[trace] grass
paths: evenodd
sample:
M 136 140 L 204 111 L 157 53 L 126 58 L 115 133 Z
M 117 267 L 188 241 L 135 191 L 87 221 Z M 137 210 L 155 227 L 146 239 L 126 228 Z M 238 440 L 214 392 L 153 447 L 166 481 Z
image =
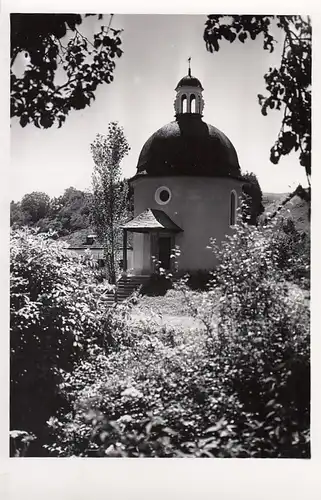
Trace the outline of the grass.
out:
M 184 297 L 182 292 L 171 289 L 161 296 L 149 296 L 145 295 L 139 297 L 137 305 L 132 309 L 132 319 L 136 324 L 146 320 L 154 322 L 156 328 L 163 327 L 167 327 L 175 329 L 175 330 L 202 329 L 203 325 L 201 321 L 193 317 L 187 307 L 184 301 Z
M 140 298 L 139 303 L 139 310 L 148 314 L 151 311 L 168 315 L 177 316 L 188 316 L 189 314 L 183 300 L 183 296 L 182 292 L 176 290 L 170 289 L 162 296 L 151 296 L 145 295 Z
M 143 329 L 145 324 L 157 331 L 163 328 L 172 330 L 179 336 L 189 336 L 189 333 L 197 334 L 197 331 L 200 335 L 205 326 L 201 319 L 202 313 L 200 313 L 198 318 L 194 318 L 185 301 L 183 292 L 173 289 L 169 289 L 164 295 L 153 296 L 143 295 L 139 296 L 137 304 L 132 309 L 131 317 L 134 328 Z M 289 295 L 294 295 L 297 300 L 309 306 L 310 302 L 310 291 L 302 289 L 301 287 L 292 283 L 288 282 L 289 290 Z M 200 310 L 203 310 L 201 305 L 203 294 L 202 292 L 196 292 L 195 297 L 200 306 Z M 216 315 L 212 320 L 216 323 Z

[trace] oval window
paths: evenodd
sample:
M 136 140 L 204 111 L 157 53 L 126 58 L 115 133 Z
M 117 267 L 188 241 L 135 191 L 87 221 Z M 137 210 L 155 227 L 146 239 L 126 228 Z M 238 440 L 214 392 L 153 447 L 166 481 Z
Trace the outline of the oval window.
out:
M 171 197 L 171 192 L 168 187 L 162 186 L 156 190 L 155 197 L 155 199 L 158 204 L 164 205 L 166 204 L 170 201 Z

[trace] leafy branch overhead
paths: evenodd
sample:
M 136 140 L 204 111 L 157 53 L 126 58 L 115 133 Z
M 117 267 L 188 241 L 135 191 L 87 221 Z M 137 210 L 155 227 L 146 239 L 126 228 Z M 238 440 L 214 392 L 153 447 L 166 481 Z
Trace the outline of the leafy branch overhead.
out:
M 277 138 L 270 152 L 270 159 L 272 163 L 277 164 L 282 156 L 289 154 L 292 150 L 299 151 L 300 164 L 305 168 L 308 181 L 310 183 L 311 169 L 311 46 L 312 32 L 310 19 L 299 16 L 239 16 L 209 15 L 204 32 L 204 38 L 207 50 L 211 52 L 218 51 L 222 39 L 232 42 L 238 40 L 243 43 L 249 39 L 255 40 L 259 36 L 263 38 L 263 49 L 273 52 L 276 41 L 274 37 L 275 27 L 282 31 L 283 49 L 279 68 L 270 68 L 264 77 L 268 96 L 258 95 L 261 112 L 265 117 L 270 109 L 282 110 L 283 114 L 280 130 Z
M 111 27 L 112 15 L 110 16 L 108 26 L 101 26 L 100 31 L 94 34 L 91 40 L 84 35 L 84 24 L 85 18 L 96 15 L 90 14 L 83 15 L 69 14 L 11 14 L 11 117 L 18 117 L 23 128 L 30 122 L 39 128 L 48 128 L 55 124 L 60 127 L 65 121 L 67 116 L 72 109 L 79 110 L 89 106 L 95 98 L 95 91 L 100 84 L 112 82 L 115 65 L 115 58 L 122 56 L 120 30 L 116 30 Z M 101 14 L 96 16 L 100 20 L 104 18 Z M 23 71 L 18 71 L 18 67 L 23 65 Z M 78 29 L 83 23 L 82 32 Z

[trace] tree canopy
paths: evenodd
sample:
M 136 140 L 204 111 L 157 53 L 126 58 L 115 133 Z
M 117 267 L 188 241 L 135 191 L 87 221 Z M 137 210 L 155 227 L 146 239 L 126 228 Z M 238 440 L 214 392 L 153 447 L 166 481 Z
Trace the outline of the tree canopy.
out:
M 277 164 L 282 156 L 289 154 L 292 150 L 299 151 L 299 162 L 305 169 L 309 185 L 311 173 L 311 46 L 312 32 L 310 19 L 299 16 L 241 16 L 209 15 L 205 25 L 204 38 L 207 50 L 211 52 L 218 51 L 223 38 L 231 43 L 237 40 L 243 43 L 250 39 L 254 40 L 260 36 L 263 40 L 263 49 L 273 52 L 276 41 L 272 29 L 275 24 L 281 30 L 283 41 L 283 49 L 279 67 L 270 68 L 264 77 L 268 96 L 258 95 L 259 102 L 262 114 L 266 116 L 269 110 L 276 109 L 283 112 L 280 130 L 275 142 L 270 151 L 270 159 L 272 163 Z
M 71 187 L 66 189 L 63 195 L 51 198 L 46 193 L 38 192 L 34 192 L 24 195 L 20 203 L 12 201 L 10 207 L 10 223 L 13 228 L 18 228 L 24 226 L 38 227 L 41 232 L 48 232 L 52 231 L 57 232 L 58 236 L 65 236 L 76 231 L 90 228 L 90 223 L 89 218 L 91 199 L 91 194 Z
M 256 224 L 260 215 L 264 212 L 264 207 L 262 203 L 262 191 L 256 175 L 252 172 L 246 172 L 241 176 L 245 182 L 242 189 L 244 198 L 244 203 L 242 207 L 242 211 L 244 220 L 251 224 Z
M 27 194 L 22 198 L 21 205 L 21 209 L 25 214 L 27 218 L 31 223 L 35 223 L 48 214 L 50 207 L 50 197 L 46 193 L 40 192 L 34 192 Z
M 101 26 L 99 31 L 93 35 L 93 40 L 89 40 L 79 29 L 85 18 L 94 14 L 79 15 L 75 14 L 16 14 L 11 14 L 11 117 L 18 117 L 22 128 L 32 122 L 37 128 L 50 128 L 55 122 L 60 127 L 65 121 L 70 111 L 83 109 L 95 99 L 95 92 L 99 84 L 112 82 L 115 65 L 115 57 L 121 57 L 122 53 L 121 46 L 120 30 L 116 30 L 111 27 L 112 15 L 107 26 Z M 24 54 L 25 58 L 24 70 L 22 76 L 15 72 L 15 63 L 18 56 Z M 104 17 L 100 14 L 98 20 Z

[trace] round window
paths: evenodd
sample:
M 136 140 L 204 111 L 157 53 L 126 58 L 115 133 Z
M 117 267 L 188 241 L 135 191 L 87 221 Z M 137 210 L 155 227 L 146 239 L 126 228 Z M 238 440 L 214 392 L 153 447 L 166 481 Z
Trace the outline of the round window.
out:
M 170 201 L 171 197 L 171 192 L 168 187 L 162 186 L 156 190 L 155 197 L 155 199 L 158 204 L 164 205 L 166 204 Z

